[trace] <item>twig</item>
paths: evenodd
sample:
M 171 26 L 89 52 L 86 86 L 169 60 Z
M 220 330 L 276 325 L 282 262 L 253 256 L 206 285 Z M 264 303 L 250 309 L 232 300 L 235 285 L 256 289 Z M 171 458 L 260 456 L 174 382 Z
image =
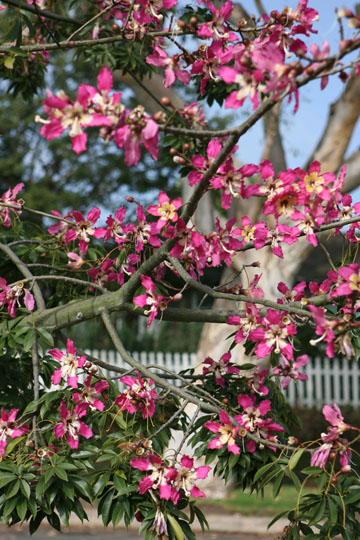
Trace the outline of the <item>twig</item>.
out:
M 22 280 L 22 282 L 35 282 L 41 280 L 58 280 L 86 286 L 88 287 L 92 287 L 100 291 L 104 294 L 110 293 L 100 285 L 90 282 L 67 276 L 47 275 L 40 276 L 32 275 L 33 276 Z M 10 286 L 14 285 L 19 282 L 15 282 L 9 285 Z
M 178 446 L 174 455 L 173 462 L 175 463 L 176 459 L 182 448 L 198 416 L 201 410 L 201 406 L 199 404 L 196 409 L 194 414 L 191 419 Z
M 90 19 L 85 22 L 78 28 L 68 37 L 66 41 L 68 42 L 72 40 L 79 33 L 90 24 L 99 18 L 104 14 L 110 10 L 114 8 L 114 5 L 109 5 Z
M 101 38 L 84 40 L 70 41 L 63 41 L 59 42 L 60 48 L 65 49 L 87 47 L 91 47 L 99 45 L 109 44 L 118 42 L 138 39 L 142 41 L 144 37 L 138 38 L 134 34 L 128 33 L 123 36 L 119 35 Z M 23 45 L 18 48 L 25 52 L 38 52 L 56 50 L 59 48 L 58 44 L 54 43 L 45 44 Z M 163 37 L 170 35 L 174 35 L 173 31 L 155 31 L 153 32 L 149 32 L 145 35 L 150 38 Z M 0 52 L 6 53 L 14 45 L 10 44 L 0 46 Z M 175 34 L 180 36 L 193 34 L 193 32 L 187 31 L 176 31 Z
M 44 10 L 37 8 L 37 9 L 30 5 L 24 2 L 24 0 L 3 0 L 3 2 L 7 4 L 12 6 L 17 7 L 22 10 L 30 12 L 35 14 L 39 14 L 40 16 L 45 18 L 67 23 L 74 24 L 82 24 L 82 21 L 55 13 L 48 10 Z
M 189 403 L 189 401 L 185 400 L 181 407 L 170 417 L 168 421 L 161 425 L 155 432 L 150 435 L 149 434 L 149 438 L 153 438 L 157 436 L 160 432 L 173 422 L 174 419 L 182 413 L 182 412 Z

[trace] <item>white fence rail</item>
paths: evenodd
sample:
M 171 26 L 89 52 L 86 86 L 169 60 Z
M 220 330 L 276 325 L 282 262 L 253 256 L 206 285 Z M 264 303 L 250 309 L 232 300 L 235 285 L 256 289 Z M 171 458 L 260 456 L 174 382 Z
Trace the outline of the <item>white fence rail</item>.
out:
M 319 408 L 326 403 L 331 404 L 332 402 L 360 407 L 360 365 L 356 360 L 328 359 L 315 358 L 310 360 L 303 370 L 308 376 L 308 380 L 304 382 L 291 381 L 285 393 L 291 405 L 297 404 L 310 407 L 314 406 Z M 132 352 L 132 357 L 145 366 L 159 366 L 158 372 L 161 373 L 161 366 L 178 372 L 196 365 L 196 353 L 173 353 L 151 352 Z M 129 366 L 116 351 L 88 350 L 86 352 L 100 360 L 127 370 Z M 117 375 L 113 372 L 103 371 L 112 378 Z

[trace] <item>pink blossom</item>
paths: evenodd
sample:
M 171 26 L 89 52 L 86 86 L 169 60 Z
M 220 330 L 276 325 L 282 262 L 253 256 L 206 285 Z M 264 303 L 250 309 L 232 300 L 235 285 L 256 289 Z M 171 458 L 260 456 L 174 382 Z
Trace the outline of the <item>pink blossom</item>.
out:
M 169 88 L 175 81 L 177 77 L 184 85 L 188 85 L 190 81 L 190 74 L 184 70 L 179 69 L 178 64 L 180 59 L 180 55 L 176 54 L 169 58 L 167 54 L 163 49 L 156 45 L 153 48 L 154 53 L 151 55 L 147 55 L 146 62 L 155 66 L 166 66 L 165 70 L 164 87 Z
M 255 352 L 258 358 L 263 358 L 273 351 L 277 354 L 282 353 L 287 359 L 291 360 L 293 356 L 293 348 L 289 340 L 292 336 L 296 334 L 296 325 L 291 322 L 286 312 L 278 312 L 272 309 L 268 309 L 265 317 L 262 321 L 263 328 L 259 327 L 249 332 L 249 339 L 257 342 Z
M 66 353 L 64 353 L 58 349 L 52 349 L 47 352 L 62 365 L 52 374 L 51 379 L 53 384 L 60 384 L 61 379 L 66 380 L 68 385 L 74 388 L 78 388 L 77 381 L 77 369 L 83 367 L 86 361 L 86 356 L 76 357 L 76 350 L 72 340 L 68 339 L 67 344 Z
M 174 483 L 174 487 L 178 490 L 183 490 L 186 497 L 192 496 L 196 498 L 205 497 L 205 493 L 199 490 L 199 488 L 195 485 L 195 481 L 199 479 L 205 479 L 211 469 L 209 466 L 200 466 L 196 468 L 194 466 L 194 460 L 185 454 L 181 459 L 180 466 L 176 466 L 176 476 L 173 481 Z
M 101 213 L 99 207 L 95 207 L 88 212 L 86 221 L 81 212 L 77 211 L 72 211 L 69 216 L 75 219 L 75 228 L 70 228 L 65 232 L 64 239 L 65 243 L 68 243 L 77 239 L 79 239 L 79 248 L 82 253 L 86 253 L 91 237 L 97 238 L 101 238 L 105 236 L 105 229 L 93 226 L 100 217 Z
M 101 380 L 95 383 L 93 386 L 91 384 L 92 376 L 90 373 L 87 377 L 84 383 L 84 387 L 81 392 L 77 392 L 73 394 L 73 398 L 76 403 L 84 403 L 92 409 L 103 411 L 105 406 L 104 403 L 97 398 L 96 395 L 100 394 L 109 387 L 109 383 L 105 380 Z
M 140 144 L 144 146 L 150 154 L 153 159 L 157 161 L 158 153 L 158 125 L 146 114 L 143 106 L 139 105 L 129 112 L 128 112 L 124 121 L 124 125 L 117 128 L 113 136 L 115 143 L 119 148 L 123 148 L 125 153 L 125 164 L 128 166 L 137 165 L 141 157 Z
M 29 290 L 24 288 L 24 284 L 20 281 L 12 286 L 8 286 L 6 280 L 0 277 L 0 310 L 3 306 L 7 305 L 9 314 L 11 318 L 15 318 L 17 306 L 20 306 L 20 299 L 24 294 L 24 304 L 26 308 L 30 311 L 34 310 L 35 305 L 35 301 L 33 295 Z
M 135 414 L 139 410 L 141 410 L 143 418 L 152 417 L 155 412 L 155 401 L 157 397 L 157 393 L 152 387 L 155 383 L 150 379 L 143 379 L 138 372 L 137 378 L 126 376 L 120 378 L 121 382 L 129 386 L 129 389 L 124 390 L 119 396 L 117 396 L 114 403 L 120 406 L 120 410 L 128 410 L 131 414 Z
M 0 456 L 4 456 L 9 436 L 12 439 L 22 436 L 25 433 L 29 431 L 27 426 L 18 427 L 15 421 L 18 409 L 11 409 L 8 413 L 3 409 L 1 409 L 0 424 Z
M 163 464 L 162 459 L 152 453 L 148 452 L 146 457 L 135 458 L 130 461 L 131 466 L 142 471 L 150 471 L 150 474 L 144 477 L 140 482 L 138 488 L 141 495 L 150 489 L 158 489 L 160 499 L 172 500 L 176 503 L 178 499 L 178 491 L 172 487 L 172 479 L 176 473 L 175 468 L 170 468 Z
M 231 353 L 227 352 L 221 356 L 221 358 L 217 362 L 208 357 L 202 362 L 208 366 L 203 367 L 203 375 L 210 373 L 214 373 L 215 382 L 223 388 L 225 388 L 225 380 L 222 374 L 227 374 L 232 373 L 239 374 L 239 368 L 230 365 L 229 367 L 228 364 L 231 358 Z
M 284 377 L 281 382 L 283 389 L 286 389 L 291 379 L 303 381 L 308 380 L 308 376 L 305 374 L 300 372 L 298 368 L 300 368 L 304 366 L 308 363 L 309 359 L 307 355 L 302 355 L 290 362 L 287 358 L 283 357 L 284 364 L 279 364 L 274 368 L 273 373 L 280 376 L 280 377 Z
M 90 428 L 86 424 L 79 420 L 82 416 L 86 415 L 88 405 L 84 403 L 80 403 L 74 407 L 73 413 L 66 409 L 65 402 L 60 402 L 60 411 L 61 421 L 57 423 L 54 429 L 54 436 L 59 439 L 66 435 L 66 441 L 72 449 L 77 449 L 79 442 L 79 435 L 81 435 L 87 439 L 91 438 L 93 434 Z
M 212 421 L 208 421 L 204 424 L 207 429 L 214 433 L 219 433 L 219 436 L 215 438 L 210 441 L 208 447 L 211 449 L 220 449 L 226 444 L 229 452 L 236 454 L 240 454 L 240 449 L 235 440 L 239 432 L 239 427 L 233 426 L 228 415 L 225 411 L 221 410 L 219 414 L 220 423 Z
M 178 198 L 171 201 L 167 194 L 161 190 L 158 197 L 159 205 L 150 205 L 147 210 L 147 212 L 159 218 L 157 222 L 157 229 L 160 231 L 169 221 L 176 222 L 178 218 L 177 210 L 182 206 L 182 199 Z
M 6 192 L 1 195 L 0 200 L 1 203 L 10 205 L 12 207 L 0 206 L 0 222 L 6 227 L 11 227 L 10 212 L 12 212 L 16 215 L 21 215 L 21 210 L 24 202 L 21 198 L 16 202 L 16 197 L 21 190 L 23 189 L 24 185 L 23 183 L 19 183 L 13 188 L 9 188 Z
M 146 294 L 142 294 L 137 296 L 133 299 L 134 304 L 142 308 L 146 306 L 149 308 L 144 311 L 145 315 L 149 315 L 147 326 L 150 326 L 157 314 L 159 309 L 162 311 L 166 309 L 167 305 L 170 301 L 172 297 L 166 297 L 159 295 L 155 292 L 156 288 L 155 284 L 149 276 L 145 276 L 141 275 L 141 281 L 146 290 Z

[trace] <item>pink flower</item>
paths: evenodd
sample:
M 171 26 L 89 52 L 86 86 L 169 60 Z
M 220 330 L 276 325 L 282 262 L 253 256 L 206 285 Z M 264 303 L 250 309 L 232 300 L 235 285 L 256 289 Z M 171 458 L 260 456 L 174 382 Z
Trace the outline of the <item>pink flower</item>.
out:
M 16 197 L 19 192 L 23 189 L 24 185 L 23 183 L 19 183 L 13 188 L 9 188 L 6 192 L 1 195 L 0 200 L 1 203 L 8 204 L 12 207 L 5 207 L 0 206 L 0 222 L 6 227 L 10 227 L 11 223 L 10 218 L 10 212 L 13 212 L 18 215 L 20 214 L 24 202 L 21 198 L 19 201 L 16 201 Z
M 360 294 L 360 271 L 359 266 L 356 262 L 347 266 L 340 267 L 337 271 L 338 275 L 338 283 L 336 289 L 332 292 L 330 296 L 333 297 L 344 296 L 355 293 Z
M 273 373 L 280 376 L 280 377 L 284 377 L 281 382 L 283 389 L 286 389 L 291 379 L 303 381 L 308 380 L 308 376 L 305 374 L 300 372 L 299 368 L 304 366 L 308 363 L 309 359 L 307 355 L 302 355 L 293 361 L 290 361 L 283 357 L 284 365 L 280 364 L 274 368 Z
M 11 409 L 8 413 L 3 409 L 1 409 L 0 424 L 0 456 L 4 455 L 8 440 L 8 436 L 13 439 L 21 436 L 28 431 L 28 426 L 17 427 L 15 420 L 17 415 L 18 409 Z
M 88 404 L 83 403 L 76 405 L 72 413 L 66 409 L 65 402 L 60 402 L 60 415 L 62 419 L 59 423 L 57 423 L 54 429 L 54 436 L 59 439 L 66 435 L 66 441 L 72 449 L 77 449 L 79 442 L 79 435 L 81 435 L 87 439 L 91 438 L 93 434 L 90 428 L 86 424 L 79 420 L 82 417 L 86 414 Z
M 157 224 L 157 229 L 160 231 L 169 221 L 176 222 L 178 218 L 177 210 L 182 206 L 182 199 L 178 198 L 171 201 L 167 194 L 161 190 L 158 197 L 159 205 L 152 205 L 148 207 L 147 212 L 154 216 L 159 217 Z
M 65 243 L 68 243 L 77 239 L 79 239 L 79 244 L 80 252 L 86 254 L 91 237 L 97 238 L 101 238 L 105 236 L 106 231 L 105 229 L 93 226 L 100 217 L 101 213 L 99 207 L 93 207 L 88 213 L 86 221 L 81 212 L 77 211 L 71 211 L 70 217 L 74 217 L 76 224 L 74 228 L 70 228 L 65 232 L 64 239 Z
M 240 450 L 239 446 L 235 442 L 236 437 L 239 431 L 239 427 L 233 426 L 228 415 L 225 411 L 221 410 L 219 414 L 220 423 L 212 421 L 208 421 L 205 423 L 205 427 L 214 433 L 219 433 L 219 436 L 215 438 L 210 441 L 208 447 L 211 449 L 221 449 L 226 443 L 228 451 L 236 454 L 240 454 Z
M 138 488 L 141 495 L 150 489 L 159 489 L 159 495 L 160 499 L 172 500 L 176 503 L 178 499 L 178 495 L 177 490 L 173 488 L 171 482 L 176 472 L 174 468 L 170 468 L 163 464 L 162 460 L 154 454 L 148 452 L 147 457 L 136 458 L 130 461 L 131 466 L 142 471 L 150 471 L 150 474 L 144 477 L 140 482 Z
M 223 374 L 235 373 L 238 374 L 239 372 L 239 368 L 232 366 L 227 365 L 231 358 L 231 353 L 227 352 L 221 356 L 220 360 L 216 362 L 209 357 L 207 357 L 202 363 L 209 365 L 203 368 L 203 375 L 210 373 L 214 373 L 215 378 L 215 382 L 223 388 L 225 388 L 225 379 L 223 378 Z
M 289 340 L 296 332 L 296 325 L 291 322 L 286 312 L 278 312 L 272 309 L 268 309 L 266 316 L 262 321 L 263 328 L 259 327 L 249 332 L 249 339 L 257 342 L 255 352 L 258 358 L 263 358 L 273 351 L 277 354 L 282 353 L 287 359 L 291 360 L 293 356 L 293 348 Z
M 332 448 L 333 447 L 332 443 L 326 443 L 322 445 L 312 454 L 310 462 L 311 466 L 318 466 L 322 468 L 324 468 L 327 461 Z
M 131 414 L 135 414 L 139 410 L 141 410 L 143 418 L 152 417 L 155 412 L 155 401 L 158 395 L 152 386 L 156 383 L 150 379 L 143 379 L 138 372 L 137 378 L 126 376 L 120 378 L 121 382 L 129 386 L 129 389 L 124 390 L 119 396 L 117 396 L 114 403 L 120 406 L 120 410 L 128 410 Z
M 150 326 L 157 314 L 159 309 L 164 311 L 170 299 L 155 293 L 156 288 L 155 284 L 149 276 L 141 275 L 141 281 L 146 290 L 146 294 L 142 294 L 137 296 L 133 299 L 135 305 L 142 307 L 146 306 L 150 309 L 145 310 L 144 313 L 149 316 L 147 326 Z
M 11 318 L 14 318 L 16 314 L 16 310 L 17 306 L 20 306 L 20 299 L 23 294 L 24 296 L 24 304 L 26 308 L 30 311 L 34 310 L 35 305 L 35 301 L 33 295 L 28 289 L 24 289 L 24 284 L 20 281 L 11 287 L 7 285 L 6 279 L 0 277 L 0 307 L 7 305 L 8 307 L 8 312 Z
M 153 159 L 157 161 L 158 153 L 158 125 L 146 114 L 143 106 L 139 105 L 130 112 L 127 115 L 123 125 L 116 129 L 113 138 L 117 146 L 124 149 L 125 155 L 125 164 L 128 166 L 137 165 L 141 157 L 140 144 L 142 144 L 148 151 Z
M 174 83 L 177 77 L 185 86 L 189 84 L 191 78 L 189 73 L 184 70 L 179 69 L 178 64 L 181 56 L 177 54 L 171 57 L 168 57 L 167 53 L 157 45 L 153 47 L 154 54 L 147 56 L 146 61 L 149 64 L 156 66 L 166 66 L 165 70 L 164 87 L 169 88 Z
M 63 352 L 57 349 L 47 351 L 63 366 L 59 368 L 52 374 L 51 379 L 53 384 L 60 384 L 61 379 L 66 380 L 68 385 L 74 388 L 78 388 L 77 381 L 77 375 L 76 370 L 83 367 L 86 361 L 86 356 L 76 357 L 76 350 L 72 340 L 68 339 L 66 353 Z
M 205 479 L 211 469 L 209 466 L 202 466 L 195 468 L 193 459 L 186 455 L 184 455 L 181 459 L 180 465 L 176 469 L 177 474 L 173 481 L 174 483 L 174 487 L 178 490 L 183 490 L 186 497 L 192 496 L 196 498 L 205 497 L 205 493 L 199 490 L 199 488 L 195 485 L 195 481 L 199 479 Z
M 90 407 L 90 409 L 95 409 L 103 412 L 105 406 L 104 403 L 94 396 L 101 393 L 110 386 L 107 381 L 103 380 L 96 382 L 92 387 L 91 384 L 92 375 L 90 373 L 87 377 L 84 383 L 84 388 L 81 392 L 77 392 L 73 394 L 73 398 L 76 403 L 83 403 Z

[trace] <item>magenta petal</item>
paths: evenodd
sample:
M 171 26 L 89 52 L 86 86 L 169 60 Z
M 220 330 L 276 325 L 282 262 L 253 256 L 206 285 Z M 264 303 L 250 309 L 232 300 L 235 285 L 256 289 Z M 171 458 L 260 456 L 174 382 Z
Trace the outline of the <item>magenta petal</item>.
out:
M 171 486 L 167 484 L 165 485 L 160 485 L 159 488 L 159 492 L 160 498 L 165 499 L 170 499 L 172 494 Z
M 81 422 L 79 422 L 80 426 L 78 431 L 80 435 L 84 436 L 87 439 L 91 438 L 93 436 L 93 432 L 92 431 L 85 423 Z
M 98 83 L 98 88 L 100 92 L 104 90 L 109 93 L 112 88 L 113 84 L 113 79 L 112 74 L 108 68 L 107 67 L 103 67 L 100 71 L 98 75 L 97 81 Z
M 197 486 L 193 486 L 193 487 L 190 491 L 191 496 L 196 497 L 194 498 L 198 498 L 200 497 L 204 498 L 206 497 L 205 493 L 200 490 L 199 489 Z
M 24 303 L 26 307 L 29 311 L 32 311 L 34 309 L 35 303 L 34 298 L 32 294 L 29 290 L 26 290 L 24 298 Z
M 189 469 L 191 469 L 193 466 L 194 462 L 193 458 L 188 457 L 190 456 L 184 455 L 181 460 L 181 465 L 182 467 L 186 467 Z
M 211 469 L 211 467 L 207 466 L 201 466 L 196 469 L 197 479 L 202 479 L 207 478 L 208 474 Z
M 153 486 L 153 480 L 151 480 L 150 476 L 145 476 L 140 482 L 138 487 L 140 494 L 143 494 L 149 489 Z
M 130 461 L 130 465 L 134 468 L 145 471 L 146 470 L 148 470 L 150 465 L 150 460 L 147 458 L 135 458 Z

